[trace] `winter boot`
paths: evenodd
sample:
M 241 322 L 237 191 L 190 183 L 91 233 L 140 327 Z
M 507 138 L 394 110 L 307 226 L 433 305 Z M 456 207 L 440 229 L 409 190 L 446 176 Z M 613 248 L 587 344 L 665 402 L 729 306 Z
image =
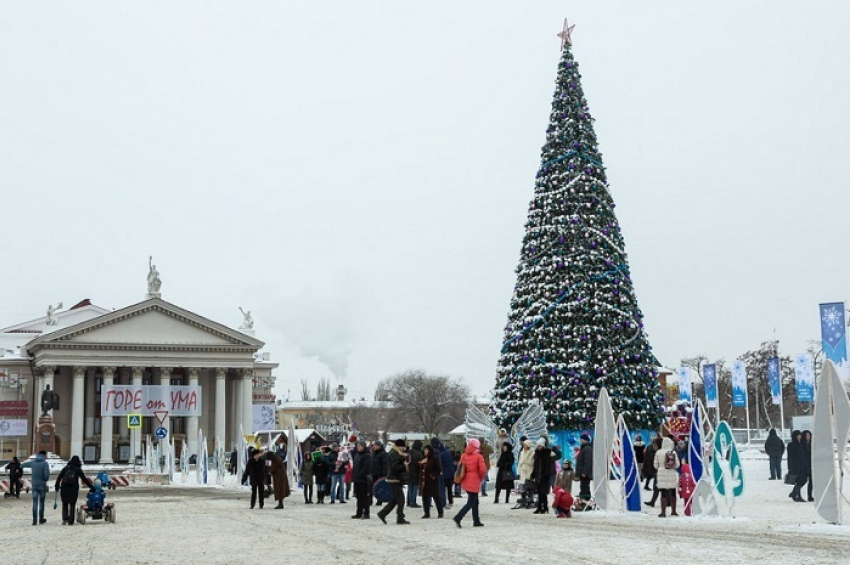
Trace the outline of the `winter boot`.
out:
M 276 509 L 284 509 L 283 501 L 281 499 L 281 502 L 280 500 L 275 508 Z
M 670 515 L 673 516 L 678 516 L 676 509 L 677 503 L 676 497 L 674 495 L 671 500 L 671 511 Z
M 666 517 L 667 501 L 666 496 L 661 498 L 661 512 L 658 517 Z

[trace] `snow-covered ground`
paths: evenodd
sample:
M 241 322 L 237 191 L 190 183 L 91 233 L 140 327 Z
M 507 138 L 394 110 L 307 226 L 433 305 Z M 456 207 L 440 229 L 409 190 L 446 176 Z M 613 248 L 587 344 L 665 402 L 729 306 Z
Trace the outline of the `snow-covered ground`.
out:
M 657 510 L 642 514 L 586 513 L 567 519 L 535 515 L 529 510 L 511 510 L 511 505 L 493 503 L 492 493 L 480 503 L 484 528 L 473 528 L 468 516 L 461 531 L 448 519 L 420 520 L 420 509 L 407 509 L 410 526 L 383 525 L 376 517 L 367 522 L 350 519 L 355 504 L 304 505 L 300 490 L 287 499 L 285 510 L 274 510 L 270 501 L 263 510 L 248 510 L 248 490 L 233 485 L 204 487 L 190 484 L 161 487 L 131 487 L 108 493 L 117 510 L 117 523 L 88 522 L 85 526 L 62 527 L 59 510 L 52 510 L 54 492 L 48 495 L 47 525 L 31 527 L 30 497 L 0 500 L 0 519 L 3 542 L 0 549 L 5 562 L 72 565 L 80 563 L 127 564 L 238 564 L 256 560 L 286 563 L 349 562 L 409 565 L 424 563 L 586 563 L 591 564 L 680 563 L 694 564 L 763 563 L 825 564 L 850 563 L 850 526 L 826 525 L 816 514 L 812 503 L 793 503 L 787 496 L 790 489 L 779 481 L 768 481 L 768 464 L 763 454 L 745 452 L 746 492 L 735 507 L 736 518 L 657 518 Z

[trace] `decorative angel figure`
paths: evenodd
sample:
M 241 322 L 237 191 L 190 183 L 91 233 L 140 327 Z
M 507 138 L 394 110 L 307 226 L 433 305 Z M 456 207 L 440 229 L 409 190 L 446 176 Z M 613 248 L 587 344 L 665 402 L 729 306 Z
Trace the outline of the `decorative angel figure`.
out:
M 521 449 L 520 438 L 524 436 L 529 440 L 535 442 L 542 436 L 546 434 L 547 428 L 545 411 L 537 399 L 534 399 L 511 428 L 509 436 L 517 460 Z M 473 405 L 468 406 L 465 421 L 467 439 L 484 437 L 492 445 L 497 445 L 496 438 L 497 429 L 488 415 Z

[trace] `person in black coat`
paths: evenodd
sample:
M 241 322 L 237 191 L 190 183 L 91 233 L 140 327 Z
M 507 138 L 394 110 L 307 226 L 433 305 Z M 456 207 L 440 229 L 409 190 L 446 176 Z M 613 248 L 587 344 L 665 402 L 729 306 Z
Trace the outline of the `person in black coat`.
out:
M 231 475 L 236 475 L 238 468 L 238 453 L 235 448 L 230 455 L 229 462 L 230 468 L 229 470 Z
M 419 440 L 415 440 L 413 443 L 409 453 L 410 461 L 408 476 L 407 506 L 411 508 L 417 508 L 421 507 L 416 503 L 418 497 L 421 479 L 421 470 L 420 463 L 424 457 L 422 449 L 423 443 Z
M 93 483 L 86 477 L 81 468 L 81 462 L 78 456 L 74 455 L 61 471 L 56 481 L 55 489 L 59 490 L 62 502 L 62 513 L 63 525 L 73 525 L 75 519 L 74 512 L 79 493 L 79 482 L 81 479 L 88 488 L 93 489 L 94 487 Z
M 509 503 L 510 494 L 514 487 L 514 476 L 513 469 L 515 458 L 513 451 L 513 447 L 509 441 L 506 441 L 501 444 L 501 452 L 496 464 L 497 469 L 496 486 L 494 503 L 499 503 L 500 494 L 502 490 L 506 491 L 505 503 Z
M 370 502 L 371 504 L 372 489 L 373 485 L 378 479 L 386 477 L 388 472 L 387 461 L 387 454 L 381 441 L 377 441 L 372 444 L 371 472 L 372 480 L 372 484 L 369 489 L 370 495 Z M 374 505 L 379 506 L 383 504 L 379 501 Z
M 777 434 L 775 429 L 771 429 L 764 446 L 765 452 L 769 457 L 770 467 L 770 480 L 782 479 L 781 461 L 785 450 L 785 445 Z
M 531 477 L 536 481 L 538 490 L 538 499 L 537 508 L 534 513 L 537 514 L 548 514 L 548 496 L 550 488 L 550 465 L 552 462 L 552 455 L 545 439 L 541 437 L 537 442 L 534 458 L 534 469 Z
M 580 490 L 579 497 L 583 500 L 590 500 L 591 497 L 590 484 L 593 477 L 593 451 L 590 435 L 585 433 L 580 436 L 581 447 L 576 458 L 575 474 L 579 477 L 580 485 Z
M 13 457 L 11 462 L 8 463 L 5 468 L 8 472 L 9 475 L 10 491 L 9 495 L 20 499 L 20 493 L 21 481 L 23 474 L 23 470 L 17 457 Z
M 371 472 L 372 458 L 364 441 L 357 441 L 356 448 L 353 460 L 352 475 L 352 480 L 356 502 L 356 512 L 352 519 L 370 519 L 370 498 L 369 491 L 372 481 Z
M 802 433 L 798 430 L 794 430 L 791 435 L 791 443 L 790 441 L 787 448 L 788 460 L 788 471 L 790 475 L 796 476 L 796 481 L 793 489 L 789 495 L 795 502 L 804 502 L 800 494 L 801 487 L 805 485 L 807 480 L 808 466 L 806 459 L 805 449 L 802 443 Z
M 444 508 L 450 509 L 454 503 L 453 494 L 454 461 L 451 453 L 441 441 L 437 437 L 432 437 L 430 444 L 434 451 L 435 456 L 439 458 L 442 470 L 442 474 L 439 481 L 440 496 L 441 502 Z
M 814 502 L 814 499 L 812 495 L 813 488 L 812 475 L 812 454 L 811 450 L 812 446 L 812 433 L 808 430 L 804 430 L 802 433 L 801 443 L 804 449 L 806 466 L 806 478 L 808 482 L 807 489 L 807 498 L 809 502 Z
M 400 525 L 408 525 L 409 523 L 405 518 L 404 511 L 405 501 L 403 485 L 407 483 L 408 473 L 409 456 L 406 452 L 406 442 L 402 439 L 397 439 L 394 443 L 393 448 L 387 456 L 388 471 L 385 479 L 392 489 L 392 499 L 387 503 L 389 504 L 376 514 L 382 522 L 386 524 L 386 518 L 395 508 L 396 512 L 396 523 Z
M 330 466 L 327 457 L 318 451 L 313 454 L 313 476 L 315 484 L 317 499 L 317 504 L 324 504 L 324 500 L 329 491 Z
M 637 434 L 634 441 L 633 445 L 633 449 L 635 454 L 635 460 L 642 473 L 642 466 L 645 459 L 646 446 L 644 442 L 643 438 L 641 434 Z
M 423 453 L 423 458 L 420 462 L 421 472 L 421 493 L 424 512 L 422 518 L 430 518 L 430 512 L 431 502 L 434 501 L 438 514 L 438 518 L 443 518 L 444 514 L 444 507 L 442 501 L 440 485 L 441 483 L 443 470 L 439 455 L 436 449 L 431 445 L 425 445 Z
M 253 510 L 259 497 L 259 508 L 262 509 L 264 505 L 265 491 L 265 462 L 261 458 L 262 451 L 253 448 L 249 448 L 249 457 L 244 471 L 241 478 L 241 485 L 248 481 L 251 488 L 250 508 Z
M 650 443 L 645 452 L 643 462 L 641 466 L 641 474 L 645 481 L 644 490 L 652 490 L 651 483 L 656 477 L 656 470 L 653 463 L 655 455 L 661 444 L 661 437 L 655 436 Z

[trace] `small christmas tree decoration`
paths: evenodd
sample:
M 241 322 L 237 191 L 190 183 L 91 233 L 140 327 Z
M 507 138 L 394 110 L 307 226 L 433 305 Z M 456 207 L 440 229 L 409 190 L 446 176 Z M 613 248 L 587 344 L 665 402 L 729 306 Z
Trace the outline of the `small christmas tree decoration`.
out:
M 562 49 L 550 119 L 528 216 L 498 369 L 491 415 L 501 427 L 511 427 L 534 399 L 539 400 L 547 415 L 547 423 L 550 429 L 574 430 L 591 428 L 599 389 L 606 387 L 615 413 L 622 414 L 628 428 L 635 430 L 656 428 L 663 418 L 662 396 L 657 379 L 657 363 L 644 330 L 643 315 L 637 304 L 624 246 L 593 125 L 593 119 L 582 89 L 580 72 L 571 52 L 573 27 L 565 20 L 561 37 Z

